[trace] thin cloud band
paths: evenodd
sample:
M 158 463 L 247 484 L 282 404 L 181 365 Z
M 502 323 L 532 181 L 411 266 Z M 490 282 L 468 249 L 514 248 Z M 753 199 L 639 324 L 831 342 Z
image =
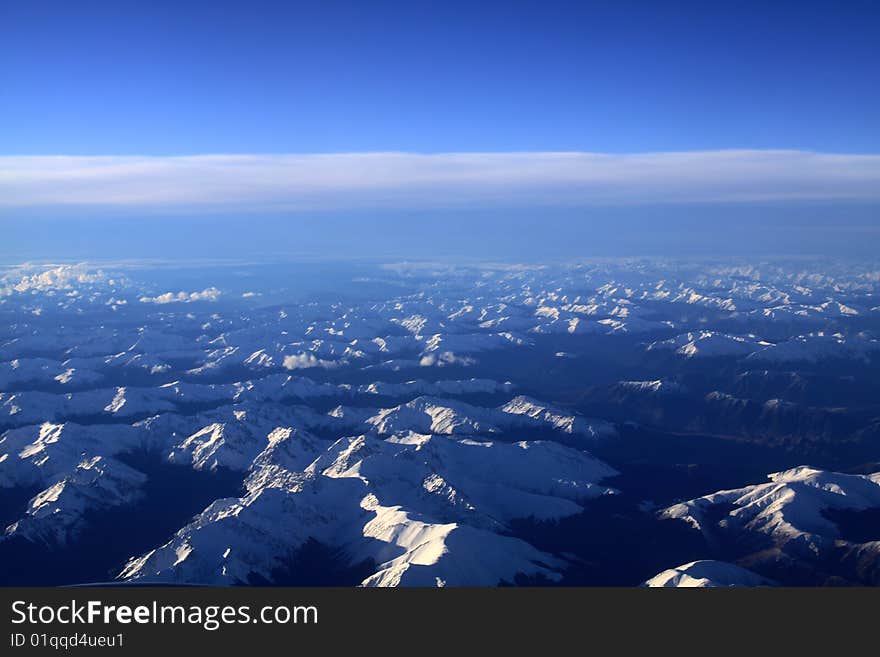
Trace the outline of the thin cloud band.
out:
M 220 208 L 249 209 L 335 210 L 363 207 L 408 208 L 453 206 L 461 203 L 488 206 L 518 204 L 616 204 L 847 200 L 880 201 L 880 155 L 840 154 L 790 150 L 720 150 L 709 151 L 621 154 L 574 152 L 459 153 L 424 154 L 395 152 L 320 154 L 149 156 L 0 156 L 0 207 L 91 206 L 178 207 L 209 211 Z

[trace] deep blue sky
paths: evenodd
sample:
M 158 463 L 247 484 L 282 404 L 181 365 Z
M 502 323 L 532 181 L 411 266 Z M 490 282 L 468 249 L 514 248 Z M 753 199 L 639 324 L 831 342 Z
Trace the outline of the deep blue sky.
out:
M 446 151 L 575 150 L 614 152 L 732 148 L 791 148 L 864 153 L 880 152 L 880 46 L 880 3 L 867 1 L 733 2 L 556 2 L 552 1 L 406 2 L 143 1 L 0 0 L 0 154 L 155 154 L 373 151 L 377 150 Z
M 8 199 L 31 183 L 13 155 L 169 155 L 247 153 L 592 151 L 606 153 L 732 149 L 796 149 L 829 153 L 880 154 L 880 1 L 602 1 L 448 1 L 443 2 L 319 1 L 0 0 L 0 168 Z M 242 206 L 216 213 L 134 205 L 70 206 L 47 201 L 22 205 L 0 201 L 0 258 L 5 259 L 306 255 L 419 257 L 445 255 L 533 258 L 580 255 L 714 253 L 822 253 L 871 255 L 880 252 L 880 193 L 857 198 L 828 194 L 823 199 L 744 203 L 593 205 L 556 207 L 499 199 L 496 205 L 440 210 L 431 203 L 379 210 L 365 206 L 342 211 L 268 212 Z M 71 176 L 49 173 L 35 194 L 48 200 Z M 880 173 L 875 160 L 858 164 L 862 192 Z M 699 179 L 700 170 L 681 171 L 671 163 L 664 174 L 684 180 Z M 761 169 L 743 174 L 760 189 Z M 126 180 L 129 188 L 141 185 L 138 172 Z M 107 196 L 117 193 L 107 172 Z M 786 168 L 775 176 L 802 176 Z M 150 193 L 166 191 L 154 179 Z M 809 176 L 799 189 L 811 192 Z M 199 175 L 211 178 L 211 164 Z

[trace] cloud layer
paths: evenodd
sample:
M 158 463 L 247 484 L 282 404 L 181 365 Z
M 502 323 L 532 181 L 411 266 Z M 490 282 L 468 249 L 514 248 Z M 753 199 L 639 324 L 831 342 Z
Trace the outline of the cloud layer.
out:
M 167 304 L 172 303 L 188 303 L 200 301 L 209 301 L 213 302 L 219 299 L 221 292 L 216 287 L 211 287 L 198 292 L 189 292 L 181 291 L 177 293 L 167 292 L 154 297 L 143 296 L 138 300 L 142 303 Z
M 416 154 L 410 153 L 312 154 L 298 155 L 100 156 L 0 156 L 0 207 L 15 208 L 54 206 L 170 207 L 206 210 L 334 210 L 365 208 L 421 208 L 463 205 L 560 204 L 572 205 L 666 203 L 840 200 L 880 201 L 880 155 L 858 155 L 789 151 L 728 150 L 634 154 L 559 152 Z

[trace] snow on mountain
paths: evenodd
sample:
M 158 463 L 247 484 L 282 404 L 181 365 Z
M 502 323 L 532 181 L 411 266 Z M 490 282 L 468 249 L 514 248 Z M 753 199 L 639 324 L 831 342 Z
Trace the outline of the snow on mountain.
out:
M 639 339 L 688 359 L 722 356 L 788 364 L 841 360 L 840 377 L 856 388 L 860 367 L 880 349 L 868 329 L 880 289 L 880 276 L 840 264 L 823 264 L 820 273 L 799 265 L 674 263 L 633 259 L 621 262 L 585 262 L 562 267 L 466 267 L 397 265 L 384 270 L 392 284 L 388 298 L 368 301 L 310 300 L 298 303 L 269 288 L 260 302 L 233 308 L 242 288 L 223 294 L 206 279 L 187 287 L 204 292 L 159 294 L 168 284 L 137 285 L 121 276 L 82 266 L 0 270 L 0 427 L 13 427 L 0 434 L 0 487 L 41 487 L 12 533 L 41 540 L 71 541 L 89 513 L 137 500 L 144 477 L 121 463 L 135 449 L 195 470 L 231 469 L 246 479 L 243 497 L 217 500 L 165 545 L 128 563 L 123 577 L 146 581 L 237 583 L 256 575 L 270 579 L 311 538 L 354 563 L 375 563 L 364 585 L 446 585 L 512 583 L 518 574 L 556 579 L 567 564 L 509 535 L 519 518 L 551 520 L 580 512 L 595 497 L 613 492 L 601 483 L 616 472 L 587 453 L 562 446 L 615 435 L 614 425 L 521 395 L 493 408 L 483 402 L 530 386 L 535 354 L 571 354 L 576 360 L 552 359 L 566 386 L 579 378 L 570 372 L 607 344 L 634 350 L 623 375 L 646 380 L 625 381 L 595 394 L 597 413 L 625 402 L 660 424 L 680 413 L 690 422 L 690 399 L 711 409 L 710 418 L 683 427 L 729 431 L 743 408 L 761 417 L 741 430 L 757 432 L 771 420 L 795 428 L 853 424 L 869 446 L 877 428 L 843 409 L 806 410 L 782 389 L 729 386 L 728 373 L 681 361 L 666 373 L 640 361 Z M 876 509 L 879 479 L 797 468 L 771 476 L 771 483 L 724 491 L 676 505 L 662 513 L 698 526 L 713 542 L 727 542 L 809 564 L 848 563 L 853 582 L 870 581 L 880 562 L 878 541 L 854 542 L 837 513 Z M 745 585 L 748 572 L 723 562 L 693 562 L 657 575 L 649 585 Z M 437 367 L 466 367 L 494 379 L 434 380 Z M 802 393 L 811 405 L 823 399 L 813 377 L 803 376 Z M 497 373 L 509 356 L 510 375 Z M 862 412 L 874 423 L 869 398 Z M 736 562 L 765 572 L 744 557 Z
M 454 394 L 459 395 L 506 392 L 513 386 L 509 383 L 500 383 L 489 379 L 443 380 L 432 382 L 417 380 L 400 383 L 375 382 L 354 387 L 344 384 L 315 383 L 312 379 L 283 374 L 279 374 L 235 384 L 234 401 L 260 401 L 275 400 L 294 397 L 304 400 L 321 397 L 336 397 L 343 398 L 355 395 L 378 395 L 392 397 L 403 397 L 419 395 L 431 395 Z
M 392 439 L 384 440 L 370 436 L 340 439 L 309 468 L 329 476 L 356 476 L 370 483 L 374 492 L 382 499 L 409 499 L 413 490 L 420 491 L 419 499 L 425 504 L 420 510 L 445 521 L 459 521 L 485 528 L 496 528 L 515 518 L 532 517 L 544 520 L 570 515 L 580 510 L 577 502 L 614 491 L 594 483 L 615 474 L 614 470 L 585 453 L 547 441 L 508 443 L 480 442 L 468 439 L 458 440 L 436 435 L 423 435 L 412 433 L 403 440 Z M 500 495 L 499 486 L 505 488 L 505 495 Z M 486 476 L 485 469 L 491 469 L 491 474 Z
M 62 395 L 37 391 L 26 391 L 15 393 L 0 393 L 0 414 L 16 425 L 36 423 L 41 421 L 106 414 L 122 417 L 171 411 L 190 404 L 212 404 L 228 401 L 267 401 L 291 398 L 308 399 L 319 397 L 348 397 L 354 394 L 350 386 L 315 383 L 312 379 L 284 374 L 274 374 L 266 377 L 232 384 L 202 384 L 175 382 L 147 388 L 126 386 L 89 390 Z M 390 396 L 405 396 L 422 392 L 458 394 L 485 393 L 507 390 L 509 386 L 486 380 L 442 381 L 434 383 L 419 381 L 401 384 L 386 384 L 379 382 L 362 386 L 357 392 L 364 394 L 380 394 Z M 47 376 L 56 370 L 48 369 L 55 362 L 40 360 L 33 364 L 8 365 L 11 373 L 25 368 Z M 58 380 L 62 384 L 75 379 L 80 370 L 69 368 L 60 371 Z M 154 372 L 157 365 L 147 361 L 142 366 L 149 366 Z
M 427 355 L 436 352 L 448 352 L 458 354 L 468 354 L 514 346 L 522 346 L 530 343 L 527 339 L 508 332 L 488 333 L 464 334 L 437 333 L 424 338 L 424 345 L 423 354 Z
M 798 321 L 807 322 L 826 319 L 832 319 L 849 318 L 858 316 L 864 311 L 833 300 L 829 300 L 824 303 L 785 303 L 781 305 L 770 304 L 749 314 L 759 314 L 764 317 L 779 319 L 784 318 L 790 321 Z
M 209 349 L 204 363 L 188 372 L 192 375 L 210 375 L 227 368 L 243 366 L 253 370 L 280 368 L 295 370 L 314 368 L 330 369 L 344 366 L 353 361 L 374 359 L 380 353 L 414 352 L 423 346 L 416 336 L 393 336 L 377 337 L 371 326 L 361 327 L 359 331 L 348 327 L 338 330 L 333 328 L 317 329 L 315 323 L 307 324 L 294 334 L 287 331 L 271 331 L 263 327 L 224 333 L 208 343 Z M 366 333 L 368 337 L 348 338 L 343 335 L 347 333 Z M 295 339 L 296 336 L 309 339 Z
M 611 423 L 595 419 L 582 417 L 574 413 L 550 406 L 526 396 L 519 396 L 500 407 L 501 411 L 510 415 L 519 416 L 525 425 L 542 426 L 549 426 L 564 433 L 582 435 L 594 438 L 608 437 L 616 435 L 616 430 Z
M 242 584 L 257 576 L 271 580 L 275 570 L 283 567 L 290 556 L 310 539 L 329 545 L 338 545 L 341 537 L 353 532 L 352 528 L 366 521 L 366 514 L 358 502 L 365 493 L 364 483 L 354 479 L 334 479 L 283 472 L 290 476 L 279 476 L 241 498 L 218 499 L 206 508 L 193 522 L 179 530 L 168 543 L 129 561 L 120 573 L 121 579 L 151 582 L 219 584 Z
M 365 580 L 364 585 L 439 584 L 494 584 L 513 580 L 518 573 L 556 578 L 564 562 L 517 539 L 492 532 L 513 518 L 533 516 L 545 519 L 578 513 L 582 502 L 613 491 L 597 482 L 615 473 L 611 468 L 585 453 L 548 442 L 510 444 L 482 443 L 429 435 L 409 442 L 365 436 L 341 439 L 331 444 L 299 432 L 279 429 L 271 438 L 269 447 L 255 460 L 244 497 L 216 501 L 165 545 L 130 561 L 119 576 L 129 580 L 218 583 L 242 583 L 255 574 L 269 579 L 309 538 L 345 553 L 353 564 L 369 560 L 377 564 L 375 573 Z
M 115 354 L 102 359 L 103 364 L 108 367 L 115 367 L 130 368 L 144 370 L 151 374 L 162 374 L 170 370 L 171 366 L 161 357 L 155 354 L 141 353 L 134 353 L 130 351 Z
M 233 384 L 233 393 L 231 397 L 234 401 L 268 401 L 288 398 L 309 399 L 319 397 L 333 397 L 348 396 L 350 392 L 350 386 L 339 386 L 327 383 L 317 383 L 311 379 L 304 377 L 287 374 L 274 374 L 263 378 L 250 380 Z
M 564 334 L 577 335 L 603 333 L 607 332 L 607 328 L 596 321 L 587 320 L 581 317 L 573 317 L 563 318 L 552 316 L 550 320 L 541 322 L 529 329 L 531 333 L 542 334 Z
M 424 587 L 465 586 L 495 586 L 501 583 L 513 583 L 518 575 L 533 576 L 540 575 L 552 580 L 560 579 L 558 571 L 566 565 L 558 558 L 541 552 L 522 540 L 455 523 L 437 525 L 413 519 L 399 507 L 383 507 L 371 496 L 364 501 L 365 508 L 377 515 L 363 527 L 364 538 L 376 539 L 376 543 L 369 546 L 361 553 L 379 563 L 376 572 L 362 581 L 362 586 L 373 587 L 417 586 Z
M 335 443 L 331 440 L 322 439 L 300 428 L 278 426 L 267 435 L 266 446 L 254 459 L 250 466 L 250 474 L 245 481 L 245 486 L 250 492 L 271 485 L 279 486 L 279 481 L 299 479 L 301 472 L 312 473 L 315 469 L 315 465 Z
M 293 424 L 304 429 L 343 430 L 366 422 L 377 412 L 373 409 L 346 407 L 324 416 L 304 406 L 278 406 L 269 402 L 272 398 L 283 399 L 293 394 L 304 399 L 323 395 L 330 396 L 349 395 L 352 391 L 348 388 L 315 383 L 308 379 L 299 379 L 292 384 L 292 389 L 276 388 L 269 379 L 284 384 L 294 380 L 288 375 L 265 378 L 265 390 L 243 385 L 234 396 L 235 403 L 189 416 L 168 413 L 146 420 L 137 426 L 149 426 L 148 434 L 155 437 L 168 436 L 154 444 L 164 451 L 170 444 L 169 461 L 191 463 L 197 469 L 224 467 L 236 470 L 244 470 L 265 445 L 266 437 L 276 427 Z M 455 393 L 468 393 L 507 390 L 509 386 L 486 380 L 442 381 L 432 384 L 422 381 L 399 384 L 376 383 L 358 387 L 357 394 L 393 396 L 408 396 L 419 393 L 423 389 L 432 389 Z M 536 421 L 556 425 L 557 430 L 594 435 L 606 435 L 614 429 L 599 423 L 590 424 L 573 416 L 554 415 L 548 411 L 547 417 Z M 537 413 L 544 408 L 536 404 L 530 411 Z M 424 426 L 407 425 L 406 432 Z M 508 413 L 526 413 L 526 408 L 515 411 L 508 409 Z
M 95 334 L 90 334 L 58 327 L 54 331 L 33 329 L 8 340 L 0 339 L 0 360 L 6 361 L 44 355 L 54 360 L 62 360 L 72 358 L 80 358 L 101 357 L 127 350 L 131 343 L 132 335 L 113 334 L 112 330 Z M 92 368 L 94 363 L 67 365 L 69 366 Z
M 500 429 L 492 424 L 493 415 L 490 411 L 459 401 L 428 397 L 419 397 L 409 402 L 392 408 L 381 409 L 375 414 L 364 420 L 365 427 L 382 435 L 389 435 L 399 432 L 406 432 L 450 434 L 484 434 L 500 432 Z
M 641 333 L 662 330 L 667 330 L 674 325 L 669 322 L 663 322 L 632 316 L 629 309 L 622 310 L 616 305 L 609 312 L 610 316 L 599 319 L 588 319 L 582 314 L 595 315 L 595 306 L 574 307 L 572 311 L 561 312 L 559 308 L 551 308 L 544 306 L 536 311 L 536 322 L 529 331 L 538 334 L 567 334 L 572 335 Z
M 99 455 L 110 456 L 128 451 L 139 445 L 142 437 L 137 429 L 127 425 L 103 425 L 85 426 L 67 422 L 62 424 L 46 423 L 8 430 L 0 435 L 0 488 L 38 484 L 43 485 L 74 470 L 83 459 Z
M 59 361 L 42 358 L 27 358 L 25 359 L 16 359 L 9 362 L 0 363 L 0 389 L 6 389 L 19 384 L 31 382 L 44 382 L 52 379 L 64 370 Z
M 648 320 L 636 317 L 624 319 L 608 318 L 600 320 L 597 323 L 606 327 L 608 333 L 648 333 L 658 331 L 666 331 L 671 328 L 675 328 L 675 324 L 670 321 L 658 321 Z
M 478 407 L 461 401 L 428 396 L 420 396 L 404 404 L 389 408 L 375 409 L 358 408 L 344 406 L 333 410 L 332 415 L 340 419 L 348 426 L 356 430 L 373 431 L 381 435 L 411 432 L 424 434 L 463 435 L 491 435 L 519 429 L 536 429 L 547 428 L 565 433 L 593 438 L 613 436 L 616 432 L 611 424 L 603 421 L 581 417 L 574 413 L 555 408 L 524 396 L 517 397 L 497 408 Z
M 783 363 L 790 362 L 815 362 L 830 358 L 865 359 L 874 354 L 880 352 L 880 341 L 863 334 L 846 336 L 839 333 L 829 334 L 822 331 L 801 336 L 763 348 L 750 355 L 748 359 Z
M 393 372 L 398 372 L 402 370 L 414 369 L 428 365 L 422 365 L 423 360 L 409 359 L 389 359 L 372 365 L 368 365 L 363 368 L 365 370 L 385 370 Z
M 275 374 L 267 377 L 230 384 L 206 384 L 177 381 L 153 387 L 136 387 L 124 386 L 81 391 L 65 394 L 57 394 L 35 391 L 26 391 L 15 393 L 0 393 L 0 424 L 4 421 L 19 426 L 43 421 L 106 415 L 121 418 L 150 415 L 189 408 L 193 405 L 215 405 L 237 402 L 261 402 L 293 398 L 308 399 L 319 397 L 346 397 L 351 395 L 351 387 L 345 385 L 319 384 L 310 379 L 283 374 Z
M 168 454 L 168 460 L 175 463 L 190 461 L 196 470 L 223 467 L 236 470 L 244 470 L 249 466 L 261 446 L 253 431 L 241 421 L 219 422 L 207 425 L 187 437 Z
M 0 363 L 0 389 L 4 390 L 28 384 L 49 385 L 53 383 L 91 385 L 99 382 L 104 378 L 101 374 L 85 369 L 79 369 L 67 366 L 59 361 L 45 358 L 23 358 Z
M 773 345 L 752 335 L 739 336 L 710 331 L 701 331 L 682 334 L 666 340 L 652 342 L 647 347 L 647 351 L 670 350 L 686 358 L 703 357 L 736 356 L 745 356 L 765 347 Z
M 336 419 L 304 405 L 265 403 L 224 405 L 191 415 L 165 413 L 147 418 L 133 425 L 141 432 L 145 447 L 162 454 L 169 462 L 189 465 L 198 470 L 206 469 L 211 470 L 221 467 L 244 471 L 250 467 L 253 460 L 269 444 L 269 435 L 280 427 L 295 427 L 305 430 L 332 431 L 344 431 L 344 426 Z
M 488 331 L 497 332 L 521 332 L 532 331 L 537 328 L 533 318 L 526 316 L 519 316 L 503 315 L 482 321 L 478 324 L 478 328 Z
M 827 316 L 836 317 L 850 317 L 860 315 L 860 310 L 835 300 L 831 299 L 819 306 Z
M 137 332 L 132 343 L 126 351 L 133 353 L 160 355 L 171 354 L 190 354 L 193 348 L 193 339 L 188 337 L 164 330 L 158 330 L 142 327 Z
M 673 587 L 686 588 L 741 587 L 774 586 L 775 582 L 734 564 L 720 561 L 708 560 L 699 560 L 665 570 L 646 581 L 643 586 L 653 588 L 666 588 Z
M 686 288 L 671 298 L 670 301 L 674 303 L 684 303 L 690 305 L 696 305 L 728 311 L 733 311 L 737 310 L 737 304 L 730 298 L 723 298 L 710 294 L 704 294 L 692 289 Z
M 615 385 L 624 390 L 640 393 L 655 394 L 680 394 L 684 389 L 678 382 L 661 379 L 648 381 L 620 381 Z
M 229 385 L 206 385 L 181 382 L 173 382 L 155 387 L 133 387 L 123 386 L 62 394 L 56 394 L 34 391 L 26 391 L 12 394 L 0 393 L 0 422 L 11 422 L 18 426 L 37 423 L 45 420 L 56 421 L 68 418 L 79 418 L 103 415 L 122 417 L 153 414 L 165 411 L 171 411 L 188 404 L 215 404 L 232 398 L 234 388 Z
M 869 475 L 851 475 L 819 470 L 803 466 L 769 475 L 770 482 L 716 493 L 668 507 L 661 512 L 661 517 L 683 520 L 713 540 L 727 535 L 737 541 L 764 538 L 787 553 L 797 556 L 822 555 L 842 540 L 840 529 L 827 515 L 827 511 L 858 511 L 880 507 L 880 473 Z M 876 554 L 880 559 L 880 543 L 876 544 Z
M 362 385 L 357 388 L 357 394 L 379 395 L 393 397 L 401 397 L 413 395 L 439 396 L 437 395 L 491 394 L 510 391 L 514 386 L 509 382 L 502 383 L 489 379 L 479 379 L 473 378 L 466 380 L 443 380 L 432 382 L 417 380 L 400 383 L 390 383 L 378 382 Z
M 31 499 L 24 516 L 6 528 L 6 537 L 20 536 L 29 540 L 59 545 L 66 545 L 81 528 L 85 513 L 96 512 L 113 507 L 131 504 L 142 497 L 141 488 L 148 478 L 144 474 L 114 459 L 100 456 L 96 456 L 80 461 L 73 470 Z
M 63 385 L 75 385 L 79 387 L 91 386 L 95 384 L 104 382 L 105 376 L 99 373 L 88 370 L 72 368 L 66 368 L 54 377 L 53 380 Z
M 276 360 L 274 356 L 268 352 L 265 348 L 261 348 L 249 355 L 244 361 L 244 365 L 253 369 L 268 368 L 276 367 Z

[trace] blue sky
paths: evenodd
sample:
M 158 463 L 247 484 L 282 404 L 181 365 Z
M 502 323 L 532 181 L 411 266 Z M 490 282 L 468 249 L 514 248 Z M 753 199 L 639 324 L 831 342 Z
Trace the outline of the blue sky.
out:
M 880 2 L 529 2 L 174 2 L 1 0 L 0 9 L 0 155 L 0 218 L 12 227 L 13 249 L 36 250 L 47 234 L 43 224 L 67 217 L 81 232 L 92 214 L 129 221 L 209 214 L 226 227 L 238 216 L 290 217 L 291 231 L 321 229 L 311 218 L 321 213 L 383 219 L 391 228 L 408 226 L 420 209 L 434 217 L 475 212 L 487 226 L 534 207 L 567 221 L 592 223 L 597 232 L 610 229 L 600 208 L 630 202 L 633 232 L 662 220 L 671 231 L 684 231 L 669 208 L 700 203 L 706 216 L 778 217 L 782 225 L 801 226 L 794 217 L 822 217 L 869 235 L 878 202 L 880 137 Z M 313 180 L 318 161 L 266 160 L 266 154 L 459 154 L 454 162 L 419 159 L 412 167 L 384 159 L 332 167 L 333 175 Z M 175 156 L 248 155 L 236 184 L 227 182 L 239 171 L 215 160 L 175 160 Z M 473 154 L 536 153 L 532 163 L 492 160 L 459 166 Z M 607 158 L 563 167 L 547 154 L 561 151 Z M 718 168 L 719 151 L 742 151 L 743 157 Z M 764 151 L 793 151 L 768 167 Z M 67 161 L 20 158 L 49 155 L 81 156 Z M 679 154 L 645 165 L 644 158 L 661 152 Z M 396 185 L 375 178 L 383 173 L 401 178 Z M 815 155 L 867 157 L 817 161 Z M 72 192 L 57 181 L 83 183 Z M 550 196 L 565 201 L 547 210 Z
M 4 0 L 0 15 L 0 124 L 0 151 L 7 154 L 180 154 L 230 152 L 468 151 L 553 150 L 629 152 L 731 148 L 785 148 L 843 152 L 880 152 L 880 84 L 880 3 L 864 1 L 756 2 L 556 2 L 552 0 L 505 2 L 267 2 L 189 1 L 185 2 Z

